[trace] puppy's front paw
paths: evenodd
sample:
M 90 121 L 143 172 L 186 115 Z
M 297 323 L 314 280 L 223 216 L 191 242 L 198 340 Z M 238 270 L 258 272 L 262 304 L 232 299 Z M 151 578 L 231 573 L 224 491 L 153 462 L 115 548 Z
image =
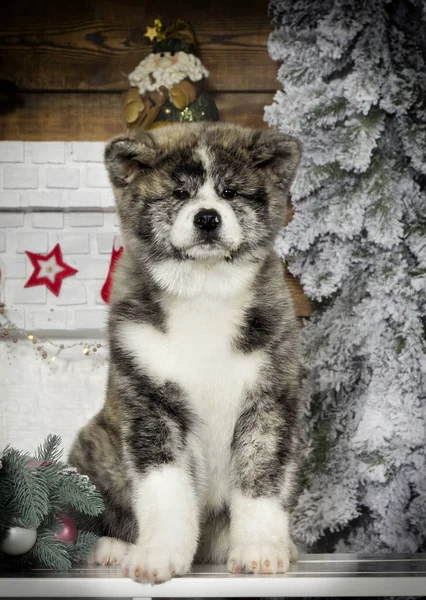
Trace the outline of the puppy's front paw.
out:
M 155 584 L 162 583 L 170 579 L 176 575 L 182 575 L 186 573 L 190 570 L 192 560 L 192 556 L 188 556 L 184 549 L 172 546 L 153 547 L 136 545 L 129 553 L 123 563 L 123 571 L 125 575 L 130 577 L 135 581 L 142 583 L 148 583 Z
M 123 560 L 129 550 L 131 545 L 116 538 L 108 537 L 101 537 L 98 541 L 93 551 L 88 559 L 88 564 L 99 564 L 103 566 L 111 565 L 114 566 L 122 564 Z
M 228 570 L 234 574 L 243 573 L 269 574 L 284 573 L 289 569 L 290 562 L 296 562 L 298 557 L 297 550 L 293 542 L 289 539 L 289 543 L 285 545 L 279 545 L 269 542 L 261 544 L 242 545 L 234 546 L 230 551 L 228 563 Z

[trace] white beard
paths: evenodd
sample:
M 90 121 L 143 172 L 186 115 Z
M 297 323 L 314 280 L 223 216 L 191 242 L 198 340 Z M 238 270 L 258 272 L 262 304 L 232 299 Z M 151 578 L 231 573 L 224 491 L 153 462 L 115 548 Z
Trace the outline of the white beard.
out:
M 169 89 L 187 78 L 194 82 L 199 81 L 204 77 L 208 77 L 209 73 L 204 67 L 201 62 L 195 55 L 181 51 L 175 53 L 173 58 L 178 60 L 174 63 L 171 62 L 171 54 L 167 52 L 163 53 L 164 57 L 159 59 L 158 54 L 151 54 L 140 63 L 133 72 L 129 74 L 128 78 L 131 85 L 138 88 L 141 95 L 149 91 L 157 91 L 163 86 Z

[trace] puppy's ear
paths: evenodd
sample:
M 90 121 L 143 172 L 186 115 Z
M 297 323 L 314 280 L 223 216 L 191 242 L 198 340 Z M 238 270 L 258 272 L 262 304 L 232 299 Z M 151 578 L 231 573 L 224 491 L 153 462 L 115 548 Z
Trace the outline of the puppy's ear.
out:
M 130 183 L 140 174 L 152 168 L 155 164 L 157 153 L 157 149 L 154 141 L 152 137 L 149 133 L 144 132 L 136 137 L 122 135 L 112 139 L 107 145 L 105 149 L 105 164 L 109 174 L 111 182 L 115 187 L 125 187 Z
M 271 130 L 261 130 L 254 135 L 253 146 L 254 167 L 261 169 L 267 169 L 273 177 L 289 186 L 293 180 L 300 162 L 302 150 L 302 144 L 297 138 Z

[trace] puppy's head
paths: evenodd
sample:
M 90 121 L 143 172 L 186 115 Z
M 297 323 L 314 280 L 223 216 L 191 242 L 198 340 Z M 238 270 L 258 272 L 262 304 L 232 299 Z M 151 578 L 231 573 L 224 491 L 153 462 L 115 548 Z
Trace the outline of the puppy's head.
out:
M 271 248 L 275 237 L 284 220 L 287 195 L 300 159 L 301 148 L 297 139 L 271 130 L 254 130 L 226 124 L 179 124 L 140 134 L 136 137 L 118 136 L 107 145 L 105 153 L 106 164 L 114 190 L 125 244 L 132 249 L 132 254 L 152 263 L 164 261 L 177 263 L 186 262 L 209 264 L 228 262 L 260 261 Z

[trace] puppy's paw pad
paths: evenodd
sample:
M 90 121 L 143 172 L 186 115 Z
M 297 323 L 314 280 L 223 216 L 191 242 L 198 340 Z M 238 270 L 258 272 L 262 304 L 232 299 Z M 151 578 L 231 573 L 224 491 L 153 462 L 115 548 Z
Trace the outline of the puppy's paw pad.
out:
M 290 547 L 279 545 L 272 543 L 264 543 L 262 544 L 240 545 L 232 548 L 229 555 L 228 570 L 234 574 L 243 573 L 268 574 L 283 573 L 288 570 L 290 562 Z
M 123 564 L 123 569 L 124 575 L 129 577 L 138 582 L 155 584 L 162 583 L 170 579 L 176 575 L 182 575 L 186 573 L 190 570 L 192 560 L 192 556 L 188 556 L 182 548 L 174 547 L 165 547 L 135 546 L 132 551 L 128 554 Z
M 93 551 L 88 559 L 88 564 L 99 564 L 105 566 L 109 565 L 113 566 L 120 565 L 123 561 L 131 545 L 124 542 L 116 538 L 106 537 L 101 537 L 98 541 Z

